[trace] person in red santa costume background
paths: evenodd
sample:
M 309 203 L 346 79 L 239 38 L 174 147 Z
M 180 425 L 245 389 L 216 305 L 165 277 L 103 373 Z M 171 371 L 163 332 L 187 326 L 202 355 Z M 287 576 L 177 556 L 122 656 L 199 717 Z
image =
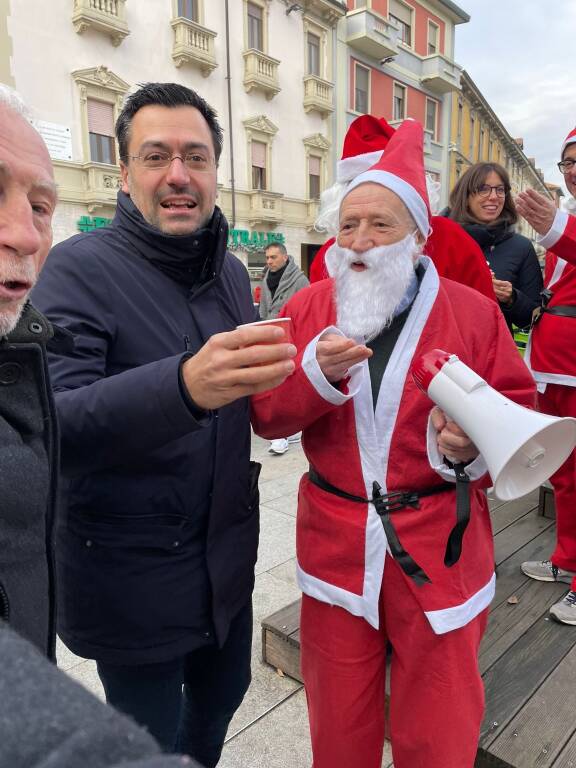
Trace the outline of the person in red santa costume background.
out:
M 303 595 L 301 622 L 301 661 L 308 702 L 314 768 L 380 768 L 383 750 L 386 653 L 387 639 L 392 645 L 390 729 L 395 768 L 472 768 L 485 701 L 476 656 L 495 586 L 493 545 L 486 498 L 481 489 L 491 484 L 484 461 L 468 437 L 421 393 L 408 372 L 413 359 L 440 346 L 470 365 L 496 389 L 522 405 L 533 406 L 535 385 L 516 349 L 496 303 L 465 286 L 440 278 L 430 258 L 419 255 L 431 227 L 424 172 L 422 125 L 406 120 L 391 138 L 385 154 L 370 171 L 361 173 L 345 188 L 339 209 L 337 242 L 326 254 L 331 277 L 306 288 L 289 301 L 280 315 L 290 317 L 297 352 L 295 374 L 275 390 L 252 399 L 254 430 L 268 439 L 303 429 L 303 447 L 311 466 L 300 482 L 297 520 L 297 572 Z M 464 536 L 460 529 L 455 553 L 449 554 L 447 545 L 457 517 L 454 468 L 444 457 L 452 456 L 469 482 L 471 515 Z M 391 512 L 385 496 L 400 489 L 418 494 L 413 498 L 399 497 Z
M 576 216 L 557 209 L 549 199 L 532 190 L 528 190 L 517 197 L 517 210 L 540 235 L 538 242 L 547 249 L 544 279 L 545 286 L 543 307 L 530 335 L 525 358 L 537 382 L 540 410 L 551 415 L 576 417 Z M 557 529 L 556 547 L 549 560 L 524 562 L 521 567 L 525 574 L 537 580 L 566 582 L 571 586 L 565 597 L 550 608 L 551 617 L 565 624 L 576 626 L 576 450 L 551 478 L 554 489 Z M 564 176 L 569 193 L 576 197 L 576 128 L 567 137 L 561 148 L 561 159 L 558 166 Z
M 474 288 L 489 298 L 496 300 L 490 270 L 480 247 L 455 221 L 439 216 L 431 216 L 431 231 L 425 245 L 425 253 L 432 259 L 440 276 L 446 277 Z M 342 157 L 337 166 L 337 178 L 335 184 L 322 194 L 322 209 L 330 211 L 337 204 L 346 185 L 361 172 L 366 171 L 379 160 L 395 131 L 384 118 L 377 118 L 371 115 L 361 115 L 350 124 L 344 141 Z M 325 261 L 326 253 L 335 241 L 331 237 L 316 254 L 310 268 L 310 281 L 315 282 L 328 277 Z M 427 176 L 428 194 L 438 196 L 439 184 Z M 320 216 L 317 227 L 322 231 L 326 228 L 325 216 Z

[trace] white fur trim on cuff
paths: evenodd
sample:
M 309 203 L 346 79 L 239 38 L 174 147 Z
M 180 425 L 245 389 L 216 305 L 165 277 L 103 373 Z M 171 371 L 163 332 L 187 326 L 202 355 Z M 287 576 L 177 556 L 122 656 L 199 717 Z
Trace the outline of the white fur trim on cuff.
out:
M 445 480 L 451 482 L 455 482 L 455 471 L 445 463 L 445 457 L 440 453 L 437 443 L 437 432 L 432 423 L 431 413 L 428 418 L 427 433 L 427 452 L 428 458 L 431 468 L 441 476 Z M 476 481 L 483 477 L 488 470 L 485 460 L 480 455 L 465 467 L 465 471 L 471 481 Z
M 316 358 L 316 351 L 317 345 L 323 335 L 327 333 L 333 333 L 344 337 L 343 333 L 334 326 L 329 326 L 318 334 L 306 347 L 302 361 L 302 369 L 312 385 L 319 395 L 329 402 L 335 405 L 342 405 L 357 394 L 360 389 L 361 383 L 364 373 L 364 367 L 362 363 L 358 363 L 349 369 L 348 395 L 342 392 L 334 387 L 325 377 Z
M 568 215 L 567 211 L 557 210 L 553 223 L 549 231 L 544 236 L 538 236 L 537 243 L 547 250 L 552 248 L 564 234 L 568 221 Z

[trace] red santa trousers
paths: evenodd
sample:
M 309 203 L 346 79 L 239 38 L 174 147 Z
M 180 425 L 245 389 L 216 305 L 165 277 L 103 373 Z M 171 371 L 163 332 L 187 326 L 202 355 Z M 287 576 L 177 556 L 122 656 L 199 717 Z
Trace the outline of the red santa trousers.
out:
M 465 627 L 440 635 L 435 635 L 421 609 L 415 601 L 398 566 L 391 557 L 387 557 L 380 599 L 381 628 L 375 631 L 364 619 L 305 595 L 302 602 L 301 629 L 301 662 L 307 697 L 313 754 L 313 768 L 380 768 L 383 754 L 385 713 L 386 640 L 392 643 L 390 711 L 390 733 L 395 768 L 473 768 L 484 707 L 484 690 L 477 663 L 478 649 L 486 625 L 487 609 Z
M 576 449 L 561 467 L 550 479 L 554 488 L 557 529 L 557 541 L 555 550 L 551 557 L 553 564 L 559 567 L 576 573 Z M 576 417 L 576 387 L 553 384 L 547 384 L 545 392 L 539 395 L 539 406 L 541 411 L 550 415 Z M 571 589 L 576 591 L 576 575 L 572 581 Z

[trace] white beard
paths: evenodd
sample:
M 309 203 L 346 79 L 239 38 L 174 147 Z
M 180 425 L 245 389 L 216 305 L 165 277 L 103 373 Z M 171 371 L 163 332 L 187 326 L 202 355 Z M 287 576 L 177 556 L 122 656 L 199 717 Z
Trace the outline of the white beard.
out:
M 15 281 L 27 282 L 34 286 L 37 276 L 34 261 L 31 256 L 21 257 L 6 254 L 0 256 L 0 281 L 4 282 Z M 18 302 L 7 302 L 0 300 L 0 337 L 8 334 L 16 327 L 28 298 L 28 294 Z
M 414 274 L 416 260 L 421 251 L 413 234 L 409 235 L 395 244 L 376 247 L 361 254 L 334 244 L 327 252 L 325 261 L 329 275 L 335 279 L 335 295 L 338 327 L 346 336 L 354 338 L 364 337 L 366 342 L 375 338 L 387 327 L 391 324 L 396 309 L 404 296 Z M 358 272 L 351 268 L 352 263 L 362 261 L 368 268 Z

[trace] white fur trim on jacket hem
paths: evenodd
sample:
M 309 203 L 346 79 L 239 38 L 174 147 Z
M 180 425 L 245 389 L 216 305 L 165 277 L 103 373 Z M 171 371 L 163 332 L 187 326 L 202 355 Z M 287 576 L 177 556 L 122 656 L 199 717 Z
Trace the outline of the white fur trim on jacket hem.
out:
M 364 373 L 364 368 L 362 364 L 356 364 L 349 369 L 348 394 L 345 394 L 333 386 L 325 377 L 316 358 L 316 351 L 317 345 L 322 336 L 327 333 L 333 333 L 341 336 L 345 336 L 336 326 L 330 326 L 319 333 L 307 346 L 302 359 L 302 369 L 312 385 L 321 397 L 334 405 L 342 405 L 350 399 L 359 391 Z
M 445 480 L 451 482 L 455 482 L 455 471 L 446 464 L 444 458 L 438 448 L 436 437 L 437 432 L 432 423 L 431 414 L 429 416 L 427 430 L 427 452 L 429 461 L 431 468 L 435 471 Z M 479 480 L 488 470 L 485 460 L 480 455 L 465 467 L 465 471 L 471 481 Z
M 563 235 L 567 225 L 569 213 L 561 210 L 557 210 L 555 216 L 553 223 L 549 231 L 544 235 L 537 238 L 537 243 L 547 250 L 551 249 Z
M 491 604 L 495 593 L 496 576 L 493 574 L 489 582 L 470 598 L 465 602 L 459 605 L 449 608 L 424 612 L 435 634 L 443 634 L 465 626 Z

